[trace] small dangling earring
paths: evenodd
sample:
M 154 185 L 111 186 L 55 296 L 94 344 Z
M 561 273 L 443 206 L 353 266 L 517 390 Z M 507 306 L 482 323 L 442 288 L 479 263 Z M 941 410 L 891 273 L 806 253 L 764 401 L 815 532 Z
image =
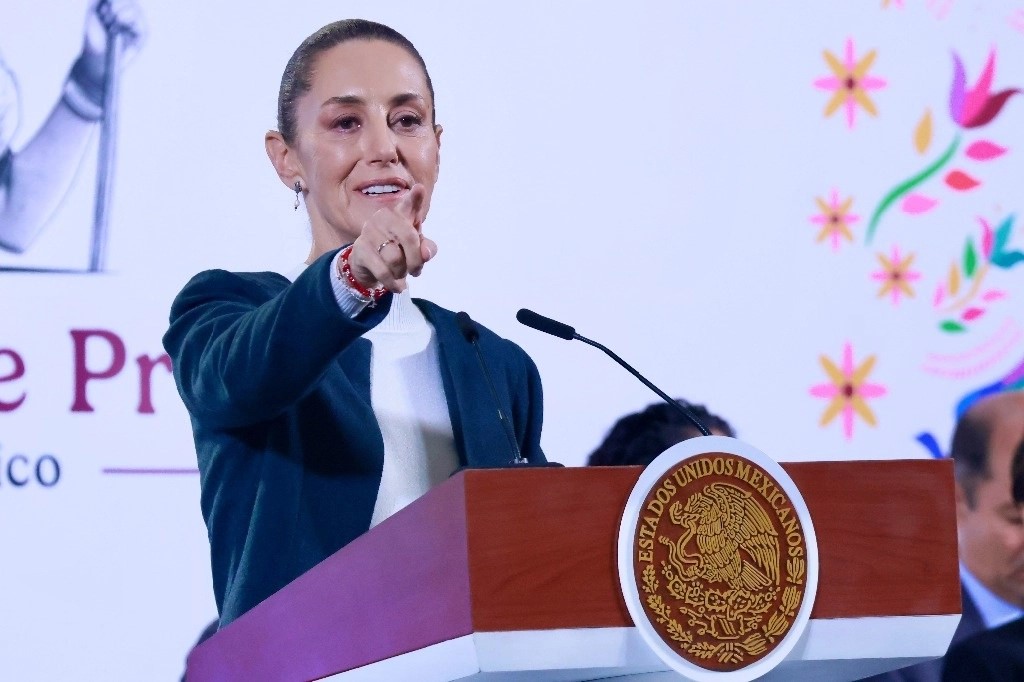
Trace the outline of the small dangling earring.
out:
M 302 190 L 301 181 L 296 181 L 294 185 L 295 199 L 293 207 L 296 212 L 299 207 L 300 203 L 299 196 Z

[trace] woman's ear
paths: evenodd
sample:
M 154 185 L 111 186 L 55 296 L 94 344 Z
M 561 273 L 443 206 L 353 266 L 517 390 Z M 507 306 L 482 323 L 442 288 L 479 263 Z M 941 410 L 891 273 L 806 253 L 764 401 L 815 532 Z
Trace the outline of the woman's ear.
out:
M 440 158 L 440 154 L 441 138 L 443 131 L 443 127 L 438 124 L 434 124 L 434 131 L 436 142 L 438 147 L 437 164 L 436 173 L 439 174 Z
M 271 129 L 265 136 L 265 146 L 267 154 L 281 181 L 290 189 L 294 189 L 295 182 L 303 182 L 303 175 L 301 165 L 295 152 L 284 139 L 280 132 Z

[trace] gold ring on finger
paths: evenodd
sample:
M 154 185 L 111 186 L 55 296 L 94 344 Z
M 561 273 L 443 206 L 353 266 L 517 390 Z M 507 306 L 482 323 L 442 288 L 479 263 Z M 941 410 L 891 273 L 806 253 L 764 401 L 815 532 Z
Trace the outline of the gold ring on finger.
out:
M 383 249 L 389 245 L 395 243 L 395 239 L 389 238 L 378 246 L 377 251 L 378 255 L 382 254 Z

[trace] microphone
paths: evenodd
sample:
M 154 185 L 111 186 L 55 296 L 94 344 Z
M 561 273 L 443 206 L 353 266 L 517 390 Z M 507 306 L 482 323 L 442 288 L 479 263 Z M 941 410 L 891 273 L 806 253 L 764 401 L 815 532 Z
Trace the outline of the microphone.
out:
M 574 328 L 541 315 L 527 309 L 520 309 L 516 316 L 517 320 L 521 323 L 535 329 L 566 340 L 572 340 L 577 337 L 576 333 Z
M 576 333 L 573 327 L 538 314 L 527 309 L 520 309 L 515 317 L 520 323 L 537 330 L 567 340 L 579 340 L 602 351 L 632 374 L 646 386 L 678 411 L 689 421 L 705 436 L 712 435 L 707 427 L 685 406 L 665 393 L 644 377 L 640 373 L 609 349 L 601 344 Z
M 490 374 L 484 362 L 482 353 L 478 344 L 479 332 L 474 322 L 466 312 L 462 311 L 456 313 L 456 322 L 463 336 L 474 348 L 477 359 L 489 389 L 495 408 L 496 406 L 498 418 L 502 425 L 513 455 L 513 464 L 524 464 L 528 462 L 523 456 L 514 435 L 512 428 L 501 407 L 500 401 Z

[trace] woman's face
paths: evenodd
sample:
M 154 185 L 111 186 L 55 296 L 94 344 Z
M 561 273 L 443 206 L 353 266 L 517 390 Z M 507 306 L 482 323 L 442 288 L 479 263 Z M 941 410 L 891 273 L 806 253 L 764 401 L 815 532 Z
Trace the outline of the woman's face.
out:
M 323 52 L 314 63 L 310 89 L 296 102 L 296 138 L 291 152 L 295 153 L 318 250 L 326 250 L 357 239 L 365 222 L 379 209 L 400 202 L 415 183 L 425 186 L 427 208 L 438 175 L 440 132 L 431 119 L 432 103 L 423 69 L 414 57 L 400 46 L 377 40 L 351 40 Z

